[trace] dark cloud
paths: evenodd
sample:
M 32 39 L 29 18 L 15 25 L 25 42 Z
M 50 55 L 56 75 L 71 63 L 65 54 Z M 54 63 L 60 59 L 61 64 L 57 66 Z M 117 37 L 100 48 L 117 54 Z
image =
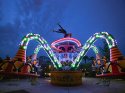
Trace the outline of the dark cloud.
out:
M 0 0 L 0 34 L 1 39 L 0 40 L 0 44 L 2 45 L 0 48 L 0 56 L 10 55 L 13 57 L 16 53 L 17 50 L 19 46 L 18 46 L 21 41 L 22 37 L 23 37 L 27 34 L 32 32 L 33 33 L 38 33 L 43 35 L 41 36 L 45 36 L 47 33 L 51 33 L 52 30 L 58 21 L 59 21 L 62 14 L 69 1 L 65 0 L 64 1 L 52 0 L 12 0 L 10 3 L 10 0 Z M 31 44 L 29 48 L 33 50 L 33 48 L 34 44 Z M 30 51 L 28 51 L 28 54 L 30 54 Z M 10 47 L 12 48 L 7 48 Z

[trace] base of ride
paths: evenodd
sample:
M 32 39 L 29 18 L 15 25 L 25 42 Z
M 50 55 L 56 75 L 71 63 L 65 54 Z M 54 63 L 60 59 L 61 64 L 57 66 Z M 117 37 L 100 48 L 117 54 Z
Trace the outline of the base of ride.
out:
M 40 76 L 33 72 L 35 72 L 35 68 L 31 61 L 30 63 L 29 63 L 26 58 L 26 54 L 27 46 L 30 40 L 36 40 L 41 44 L 39 45 L 43 47 L 40 47 L 34 52 L 35 56 L 32 60 L 35 60 L 37 54 L 40 49 L 41 48 L 43 48 L 46 52 L 50 58 L 52 63 L 57 70 L 60 70 L 61 69 L 65 71 L 53 71 L 51 73 L 51 84 L 61 86 L 74 86 L 81 85 L 82 83 L 82 77 L 83 73 L 80 71 L 67 71 L 65 70 L 70 70 L 70 67 L 68 66 L 71 66 L 71 68 L 76 69 L 79 67 L 79 64 L 82 59 L 86 54 L 89 49 L 93 46 L 95 41 L 100 38 L 101 38 L 105 39 L 108 44 L 108 46 L 110 50 L 110 60 L 109 65 L 106 65 L 106 61 L 105 64 L 98 64 L 99 66 L 99 68 L 97 68 L 97 77 L 105 77 L 109 78 L 116 77 L 125 77 L 125 59 L 122 54 L 118 48 L 115 40 L 112 35 L 111 35 L 106 32 L 99 32 L 101 33 L 96 33 L 88 39 L 84 46 L 76 39 L 71 37 L 71 34 L 68 34 L 64 33 L 64 38 L 62 38 L 53 42 L 50 47 L 46 40 L 43 38 L 38 34 L 34 34 L 30 33 L 25 36 L 21 42 L 20 45 L 18 52 L 17 52 L 15 58 L 14 56 L 13 60 L 9 60 L 0 64 L 0 78 L 3 77 L 25 77 L 38 78 L 36 77 Z M 63 32 L 62 33 L 66 31 L 59 25 L 61 28 L 60 30 L 59 28 L 59 33 L 62 29 Z M 92 49 L 96 51 L 98 50 L 94 49 Z M 94 52 L 97 54 L 98 54 L 98 52 Z
M 63 86 L 75 86 L 82 85 L 82 80 L 83 72 L 81 71 L 52 71 L 51 74 L 51 83 L 52 85 Z
M 101 73 L 102 74 L 97 74 L 96 77 L 102 78 L 100 77 L 111 78 L 125 78 L 125 68 L 123 67 L 125 63 L 125 60 L 122 60 L 114 63 L 110 63 L 110 65 L 108 65 L 107 72 Z
M 125 58 L 124 57 L 119 50 L 118 47 L 114 47 L 110 49 L 110 64 L 105 64 L 106 71 L 104 72 L 100 72 L 102 73 L 95 75 L 98 77 L 114 78 L 118 78 L 116 77 L 120 78 L 124 78 L 125 76 Z
M 39 75 L 34 73 L 33 74 L 32 67 L 30 67 L 30 64 L 25 64 L 22 62 L 10 62 L 6 61 L 8 62 L 4 62 L 0 64 L 0 75 L 1 79 L 5 79 L 18 78 L 30 78 L 34 79 L 39 77 Z
M 40 75 L 33 74 L 27 73 L 16 72 L 12 72 L 0 71 L 0 75 L 3 77 L 8 78 L 14 77 L 12 78 L 16 77 L 17 78 L 23 77 L 21 78 L 29 77 L 36 78 L 40 76 Z

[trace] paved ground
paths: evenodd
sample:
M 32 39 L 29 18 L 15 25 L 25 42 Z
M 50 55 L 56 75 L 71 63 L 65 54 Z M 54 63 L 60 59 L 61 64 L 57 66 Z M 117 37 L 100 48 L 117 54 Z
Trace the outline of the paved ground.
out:
M 98 79 L 94 78 L 84 78 L 83 81 L 83 85 L 74 87 L 62 87 L 54 86 L 50 84 L 50 80 L 48 79 L 39 79 L 36 85 L 30 85 L 32 84 L 28 81 L 30 80 L 18 80 L 4 81 L 0 81 L 0 93 L 125 93 L 125 81 L 121 80 L 111 80 L 111 82 L 110 86 L 105 86 L 100 84 L 96 84 L 98 81 Z

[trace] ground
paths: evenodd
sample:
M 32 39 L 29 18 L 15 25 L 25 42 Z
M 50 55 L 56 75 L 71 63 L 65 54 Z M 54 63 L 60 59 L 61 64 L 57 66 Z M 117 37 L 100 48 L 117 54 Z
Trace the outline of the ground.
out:
M 0 93 L 125 93 L 125 80 L 115 79 L 111 80 L 110 86 L 105 86 L 101 84 L 97 84 L 97 82 L 100 80 L 96 78 L 83 78 L 83 85 L 79 86 L 71 87 L 64 87 L 54 86 L 50 84 L 50 79 L 48 78 L 42 79 L 44 78 L 40 78 L 35 85 L 31 85 L 30 81 L 28 79 L 18 80 L 14 79 L 16 80 L 4 81 L 0 81 Z

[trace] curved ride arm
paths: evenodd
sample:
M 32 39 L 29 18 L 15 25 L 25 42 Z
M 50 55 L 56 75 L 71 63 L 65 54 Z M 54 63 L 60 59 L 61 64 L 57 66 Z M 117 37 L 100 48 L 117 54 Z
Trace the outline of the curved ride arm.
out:
M 93 44 L 92 46 L 91 44 L 91 47 L 95 53 L 96 54 L 100 53 L 99 52 L 97 47 Z
M 39 44 L 35 49 L 34 52 L 33 60 L 35 60 L 37 56 L 37 55 L 41 48 L 43 48 L 43 46 Z M 99 53 L 99 52 L 96 46 L 93 44 L 91 47 L 96 55 L 97 54 Z
M 41 45 L 39 45 L 35 48 L 34 53 L 34 58 L 32 59 L 36 59 L 37 55 L 41 48 L 43 48 L 43 46 Z M 95 53 L 96 54 L 100 53 L 99 52 L 96 46 L 93 44 L 91 47 Z
M 61 63 L 60 64 L 57 58 L 52 50 L 45 39 L 39 36 L 41 35 L 37 34 L 34 34 L 30 33 L 25 36 L 20 44 L 20 47 L 24 49 L 25 51 L 27 48 L 27 44 L 28 46 L 29 41 L 34 39 L 38 41 L 45 51 L 50 58 L 55 68 L 60 68 L 62 66 Z
M 99 32 L 101 33 L 96 33 L 88 39 L 84 46 L 82 48 L 80 52 L 72 64 L 73 69 L 74 68 L 78 67 L 80 62 L 82 60 L 82 56 L 83 58 L 87 52 L 94 43 L 96 40 L 100 38 L 105 39 L 108 44 L 109 49 L 116 46 L 116 44 L 115 40 L 112 35 L 111 35 L 106 32 Z

